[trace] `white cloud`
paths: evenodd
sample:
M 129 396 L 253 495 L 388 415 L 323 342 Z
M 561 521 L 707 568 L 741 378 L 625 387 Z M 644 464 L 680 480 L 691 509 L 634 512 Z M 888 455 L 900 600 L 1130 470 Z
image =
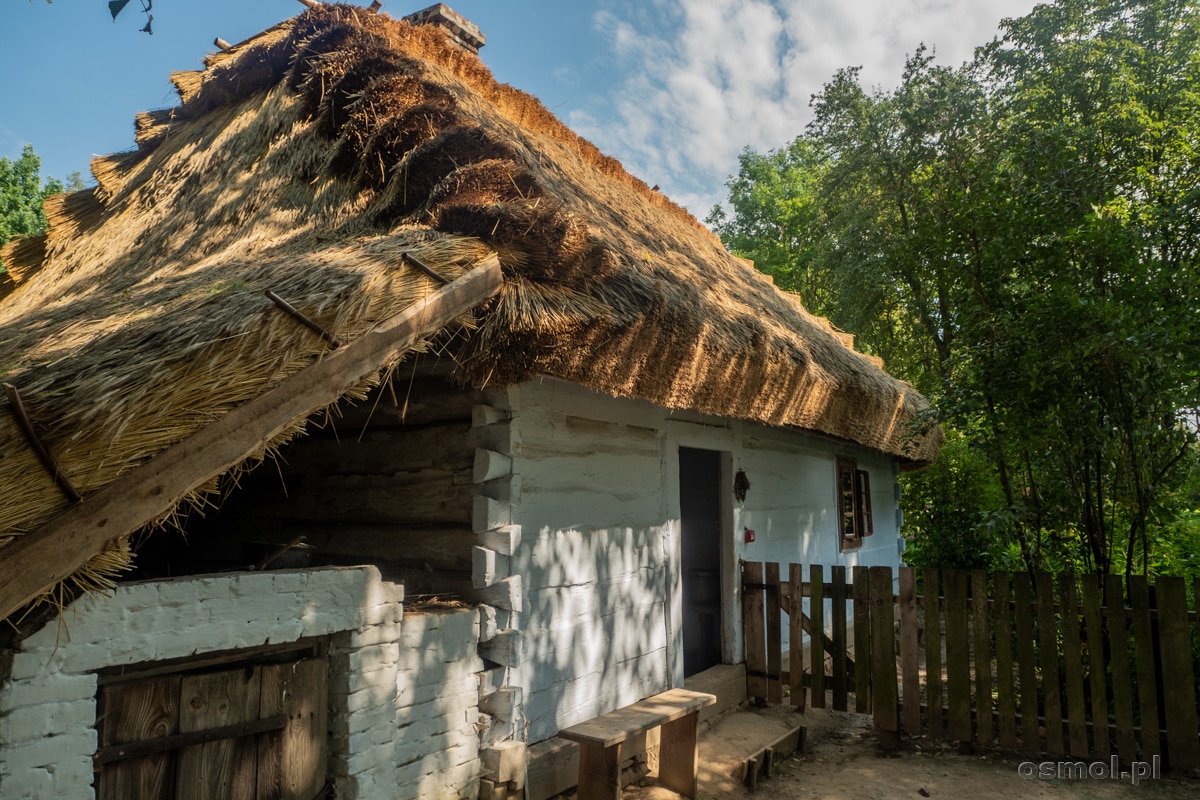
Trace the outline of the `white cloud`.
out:
M 724 197 L 723 182 L 735 169 L 737 155 L 745 145 L 760 150 L 779 147 L 798 134 L 810 118 L 809 100 L 840 67 L 861 65 L 864 84 L 891 87 L 898 83 L 905 58 L 923 42 L 936 52 L 940 63 L 959 64 L 996 34 L 1001 17 L 1028 14 L 1036 0 L 781 0 L 612 0 L 595 18 L 596 28 L 608 42 L 621 77 L 601 104 L 569 115 L 570 124 L 649 183 L 659 183 L 670 196 L 700 217 Z

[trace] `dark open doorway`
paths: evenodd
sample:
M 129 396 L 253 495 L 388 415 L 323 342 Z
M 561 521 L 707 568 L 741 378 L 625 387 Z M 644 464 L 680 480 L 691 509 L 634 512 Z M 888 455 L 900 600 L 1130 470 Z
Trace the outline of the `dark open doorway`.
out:
M 721 498 L 722 452 L 680 446 L 679 454 L 680 498 L 681 514 L 682 630 L 685 676 L 689 676 L 720 663 L 722 654 L 721 573 L 721 534 L 723 527 L 723 514 Z

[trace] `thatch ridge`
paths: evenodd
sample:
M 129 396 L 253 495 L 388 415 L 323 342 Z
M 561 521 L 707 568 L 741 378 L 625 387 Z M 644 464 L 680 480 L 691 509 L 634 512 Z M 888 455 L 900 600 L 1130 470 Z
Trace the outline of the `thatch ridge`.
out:
M 429 279 L 399 266 L 408 249 L 453 277 L 495 251 L 507 276 L 503 291 L 479 313 L 478 329 L 454 342 L 455 375 L 463 381 L 504 385 L 547 373 L 611 395 L 641 398 L 662 405 L 817 431 L 920 463 L 932 460 L 941 439 L 936 429 L 908 435 L 927 404 L 913 390 L 849 347 L 846 337 L 730 254 L 696 220 L 566 128 L 531 96 L 496 82 L 478 58 L 446 44 L 438 32 L 348 6 L 321 6 L 210 58 L 206 71 L 178 77 L 181 106 L 138 116 L 138 149 L 94 161 L 98 187 L 47 202 L 51 228 L 44 240 L 22 240 L 4 249 L 17 265 L 0 290 L 0 378 L 19 386 L 47 444 L 85 496 L 323 353 L 321 339 L 277 312 L 261 292 L 270 287 L 339 336 L 352 339 L 431 288 Z M 0 402 L 0 541 L 37 529 L 67 502 L 35 461 Z

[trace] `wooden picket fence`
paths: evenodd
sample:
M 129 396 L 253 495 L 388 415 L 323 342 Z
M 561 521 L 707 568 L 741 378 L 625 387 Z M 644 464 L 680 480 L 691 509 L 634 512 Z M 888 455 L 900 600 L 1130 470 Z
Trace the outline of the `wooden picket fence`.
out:
M 770 563 L 742 562 L 742 580 L 748 695 L 760 702 L 782 703 L 785 695 L 798 710 L 825 706 L 828 697 L 835 710 L 849 710 L 872 714 L 882 745 L 895 747 L 901 735 L 924 735 L 974 745 L 1104 760 L 1114 755 L 1127 763 L 1159 755 L 1169 767 L 1200 767 L 1200 710 L 1197 706 L 1200 666 L 1196 603 L 1200 603 L 1200 579 L 1194 583 L 1191 611 L 1185 579 L 1178 578 L 1106 577 L 951 570 L 921 572 L 924 594 L 918 594 L 916 569 L 899 568 L 897 590 L 891 567 L 855 567 L 848 576 L 845 567 L 789 565 Z M 791 645 L 783 652 L 784 625 Z

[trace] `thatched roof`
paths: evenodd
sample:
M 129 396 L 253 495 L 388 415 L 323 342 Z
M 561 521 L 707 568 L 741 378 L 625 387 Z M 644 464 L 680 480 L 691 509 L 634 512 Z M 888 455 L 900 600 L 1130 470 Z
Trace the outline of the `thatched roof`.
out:
M 0 380 L 16 386 L 39 438 L 84 500 L 256 397 L 324 357 L 330 345 L 263 298 L 269 288 L 341 339 L 352 343 L 439 286 L 401 257 L 405 251 L 454 279 L 497 255 L 505 275 L 501 292 L 450 328 L 420 331 L 453 351 L 459 380 L 500 386 L 545 373 L 615 396 L 820 432 L 922 464 L 934 458 L 941 440 L 936 427 L 912 437 L 911 424 L 926 407 L 925 400 L 755 271 L 732 256 L 693 218 L 574 134 L 530 96 L 496 82 L 477 58 L 445 43 L 439 32 L 352 7 L 328 5 L 304 13 L 207 60 L 205 71 L 172 75 L 182 101 L 173 109 L 138 115 L 136 150 L 94 161 L 97 188 L 48 201 L 49 235 L 10 244 L 2 254 L 9 273 L 0 278 Z M 0 565 L 16 541 L 47 528 L 71 503 L 34 454 L 11 409 L 0 399 L 0 544 Z M 257 458 L 304 426 L 301 416 L 248 455 Z M 381 363 L 352 390 L 360 395 L 391 363 Z M 188 492 L 198 496 L 212 479 L 207 475 Z

